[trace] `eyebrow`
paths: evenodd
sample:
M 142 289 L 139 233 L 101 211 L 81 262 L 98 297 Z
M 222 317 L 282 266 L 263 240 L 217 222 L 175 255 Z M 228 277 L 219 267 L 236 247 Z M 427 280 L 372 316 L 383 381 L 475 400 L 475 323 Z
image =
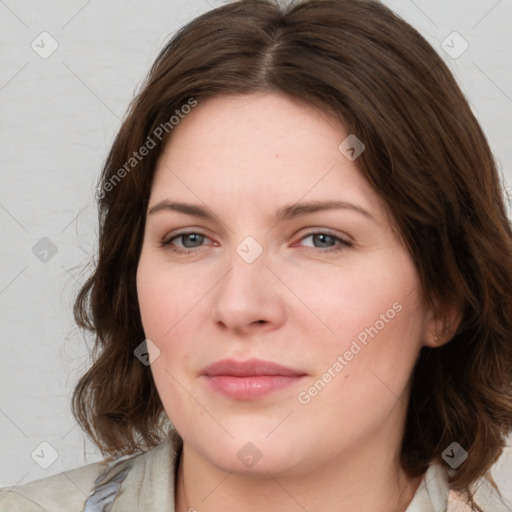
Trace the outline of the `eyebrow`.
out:
M 350 202 L 334 200 L 332 201 L 313 201 L 290 204 L 283 207 L 278 210 L 275 215 L 275 223 L 285 220 L 290 220 L 297 217 L 322 211 L 336 209 L 340 209 L 351 210 L 361 214 L 374 222 L 379 223 L 372 214 L 363 208 Z M 152 215 L 158 212 L 165 211 L 174 211 L 185 214 L 208 220 L 215 220 L 216 216 L 208 209 L 199 205 L 181 202 L 171 201 L 166 199 L 159 202 L 148 209 L 147 216 Z

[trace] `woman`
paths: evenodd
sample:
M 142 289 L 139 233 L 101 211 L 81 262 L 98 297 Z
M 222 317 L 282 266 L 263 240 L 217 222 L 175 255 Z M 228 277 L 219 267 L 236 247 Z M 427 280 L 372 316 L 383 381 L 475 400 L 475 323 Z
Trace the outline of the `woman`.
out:
M 380 3 L 367 0 L 309 0 L 280 9 L 269 1 L 237 1 L 206 13 L 182 29 L 161 52 L 119 132 L 104 168 L 98 192 L 101 231 L 97 268 L 79 294 L 75 307 L 76 322 L 96 334 L 96 361 L 75 388 L 73 414 L 107 460 L 2 492 L 0 504 L 6 510 L 128 511 L 189 511 L 272 510 L 418 512 L 456 510 L 498 510 L 500 502 L 476 503 L 475 484 L 493 485 L 489 470 L 501 454 L 512 429 L 512 234 L 494 161 L 487 141 L 451 73 L 435 51 L 416 31 Z

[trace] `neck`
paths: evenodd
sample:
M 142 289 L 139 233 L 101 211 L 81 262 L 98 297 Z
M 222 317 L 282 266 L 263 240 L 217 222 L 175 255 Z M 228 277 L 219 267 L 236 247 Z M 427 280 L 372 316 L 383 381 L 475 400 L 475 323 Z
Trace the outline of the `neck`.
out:
M 265 511 L 294 512 L 301 510 L 321 510 L 325 512 L 375 512 L 405 512 L 423 477 L 409 478 L 398 464 L 396 457 L 382 457 L 377 461 L 371 445 L 356 461 L 352 452 L 323 462 L 321 466 L 293 475 L 278 474 L 255 477 L 237 473 L 223 471 L 211 464 L 185 443 L 177 467 L 176 490 L 176 512 L 232 512 L 243 510 L 247 512 Z
M 399 456 L 408 401 L 398 400 L 385 422 L 359 429 L 349 444 L 329 452 L 322 448 L 322 458 L 313 453 L 303 454 L 302 463 L 294 465 L 293 470 L 258 471 L 249 473 L 228 467 L 223 470 L 184 440 L 178 465 L 175 486 L 175 512 L 255 512 L 263 510 L 270 512 L 289 512 L 321 510 L 325 512 L 375 512 L 405 512 L 420 484 L 422 476 L 411 478 L 403 470 L 399 462 Z M 322 432 L 316 432 L 320 442 Z

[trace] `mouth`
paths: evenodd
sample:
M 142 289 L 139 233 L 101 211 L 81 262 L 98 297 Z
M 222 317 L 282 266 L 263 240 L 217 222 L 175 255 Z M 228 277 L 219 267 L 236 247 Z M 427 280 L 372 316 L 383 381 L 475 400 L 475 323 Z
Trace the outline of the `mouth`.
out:
M 236 400 L 255 400 L 288 387 L 301 381 L 307 374 L 303 371 L 287 367 L 268 361 L 253 359 L 246 361 L 238 361 L 230 359 L 223 359 L 209 366 L 202 370 L 201 375 L 210 389 L 223 395 Z

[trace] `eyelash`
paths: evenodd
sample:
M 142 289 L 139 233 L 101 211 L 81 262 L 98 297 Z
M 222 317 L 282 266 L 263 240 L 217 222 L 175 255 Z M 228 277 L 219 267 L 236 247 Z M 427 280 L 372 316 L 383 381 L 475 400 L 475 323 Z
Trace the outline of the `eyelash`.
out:
M 318 235 L 326 235 L 336 241 L 341 243 L 337 246 L 329 249 L 323 250 L 321 248 L 309 247 L 306 248 L 311 249 L 325 253 L 337 252 L 352 247 L 352 243 L 339 237 L 328 231 L 314 231 L 306 234 L 299 240 L 301 241 L 311 236 Z M 178 238 L 193 234 L 202 236 L 205 238 L 209 238 L 198 231 L 186 231 L 174 235 L 168 239 L 163 239 L 160 243 L 161 247 L 172 252 L 185 255 L 197 252 L 200 248 L 200 247 L 192 249 L 184 249 L 173 247 L 171 244 L 172 241 Z

